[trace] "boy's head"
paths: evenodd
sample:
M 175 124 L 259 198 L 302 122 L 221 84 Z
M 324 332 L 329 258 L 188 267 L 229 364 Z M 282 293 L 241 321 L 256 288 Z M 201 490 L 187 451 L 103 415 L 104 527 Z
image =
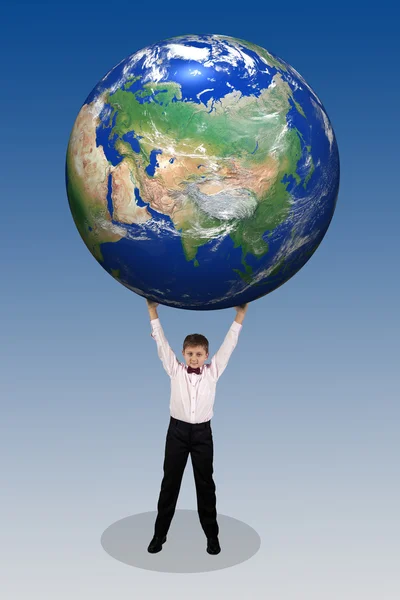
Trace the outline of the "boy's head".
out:
M 189 334 L 185 339 L 183 345 L 183 349 L 182 353 L 188 366 L 197 367 L 201 368 L 208 357 L 209 343 L 206 337 L 200 334 Z

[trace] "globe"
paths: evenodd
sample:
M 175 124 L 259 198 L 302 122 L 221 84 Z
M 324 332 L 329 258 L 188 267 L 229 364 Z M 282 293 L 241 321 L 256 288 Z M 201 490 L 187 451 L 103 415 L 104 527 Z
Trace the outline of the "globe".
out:
M 168 306 L 193 310 L 211 310 L 222 309 L 253 301 L 277 289 L 297 273 L 316 251 L 328 228 L 336 206 L 339 184 L 339 155 L 333 128 L 320 99 L 297 71 L 281 58 L 250 42 L 223 35 L 186 35 L 158 42 L 127 57 L 109 71 L 86 98 L 72 128 L 66 155 L 66 187 L 71 214 L 81 237 L 98 263 L 118 282 L 139 295 Z

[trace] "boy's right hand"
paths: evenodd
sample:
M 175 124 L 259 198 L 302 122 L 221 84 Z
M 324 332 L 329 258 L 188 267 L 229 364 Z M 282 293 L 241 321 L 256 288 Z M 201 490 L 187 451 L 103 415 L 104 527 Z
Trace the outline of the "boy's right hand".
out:
M 155 319 L 158 319 L 158 316 L 157 307 L 159 303 L 156 302 L 148 299 L 146 298 L 147 305 L 149 314 L 150 320 L 151 321 Z

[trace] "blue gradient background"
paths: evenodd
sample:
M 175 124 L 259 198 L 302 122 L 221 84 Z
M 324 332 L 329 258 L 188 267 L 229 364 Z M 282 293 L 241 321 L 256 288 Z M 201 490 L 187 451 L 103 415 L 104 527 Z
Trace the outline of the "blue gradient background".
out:
M 1 371 L 2 539 L 1 552 L 3 599 L 174 598 L 271 598 L 281 600 L 395 600 L 399 598 L 400 503 L 399 382 L 399 198 L 397 181 L 399 157 L 397 17 L 385 0 L 371 9 L 341 0 L 330 6 L 315 2 L 198 4 L 187 2 L 151 4 L 85 2 L 56 4 L 15 2 L 3 9 L 1 20 L 1 192 L 2 208 Z M 328 111 L 338 142 L 341 162 L 341 184 L 336 212 L 325 239 L 307 265 L 283 287 L 251 304 L 234 354 L 218 385 L 213 422 L 217 511 L 248 523 L 262 538 L 261 550 L 250 560 L 231 569 L 185 576 L 134 569 L 110 558 L 100 545 L 100 535 L 112 523 L 129 515 L 155 510 L 161 480 L 165 435 L 169 418 L 169 380 L 160 363 L 152 338 L 145 301 L 117 283 L 99 266 L 83 244 L 70 215 L 64 183 L 65 152 L 72 125 L 86 96 L 101 77 L 120 60 L 146 45 L 174 35 L 203 32 L 227 34 L 255 42 L 288 61 L 312 86 Z M 215 353 L 235 315 L 235 311 L 196 312 L 160 307 L 159 314 L 171 346 L 179 356 L 184 335 L 196 331 L 206 334 Z M 190 461 L 183 482 L 177 508 L 197 508 Z

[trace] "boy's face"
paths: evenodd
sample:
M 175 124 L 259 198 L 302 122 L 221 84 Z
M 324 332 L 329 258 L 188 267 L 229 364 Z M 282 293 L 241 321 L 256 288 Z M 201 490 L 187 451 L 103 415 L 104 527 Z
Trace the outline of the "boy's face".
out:
M 209 355 L 202 346 L 187 346 L 186 349 L 182 353 L 188 366 L 201 368 L 207 359 Z

